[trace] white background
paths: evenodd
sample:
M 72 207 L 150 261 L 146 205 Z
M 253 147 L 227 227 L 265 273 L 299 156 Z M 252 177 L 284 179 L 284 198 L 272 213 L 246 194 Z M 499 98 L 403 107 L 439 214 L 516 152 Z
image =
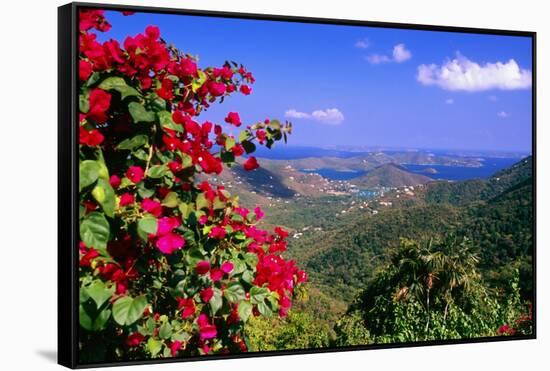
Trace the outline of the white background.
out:
M 38 370 L 61 369 L 55 362 L 56 338 L 56 194 L 57 128 L 56 109 L 57 7 L 62 1 L 7 0 L 2 2 L 0 25 L 0 108 L 0 226 L 0 350 L 0 368 L 4 370 Z M 550 30 L 545 1 L 463 0 L 459 1 L 429 0 L 373 1 L 349 0 L 328 1 L 282 0 L 273 1 L 247 0 L 218 1 L 210 0 L 177 1 L 161 0 L 127 0 L 132 4 L 320 17 L 538 31 L 538 41 L 538 275 L 539 340 L 529 341 L 444 346 L 231 360 L 149 366 L 157 370 L 217 370 L 246 369 L 277 370 L 392 369 L 423 370 L 436 369 L 455 370 L 480 369 L 493 370 L 541 369 L 550 349 L 549 332 L 550 321 L 548 287 L 550 264 L 546 248 L 549 242 L 548 219 L 550 150 L 544 145 L 550 141 L 547 127 L 550 54 Z M 143 365 L 128 369 L 143 369 Z

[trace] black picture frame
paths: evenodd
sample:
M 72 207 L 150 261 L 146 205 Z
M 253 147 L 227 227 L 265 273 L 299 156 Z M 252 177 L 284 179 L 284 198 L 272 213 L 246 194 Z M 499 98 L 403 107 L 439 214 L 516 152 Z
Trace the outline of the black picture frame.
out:
M 408 347 L 536 339 L 537 329 L 536 270 L 536 178 L 537 159 L 536 152 L 536 93 L 537 77 L 536 32 L 479 28 L 457 27 L 342 19 L 337 19 L 199 10 L 75 2 L 58 7 L 58 279 L 58 363 L 69 368 L 84 368 L 104 366 L 115 366 L 224 359 L 297 354 L 318 353 Z M 109 10 L 123 10 L 150 13 L 163 13 L 200 16 L 323 24 L 388 28 L 478 34 L 520 36 L 531 38 L 532 47 L 532 112 L 533 202 L 532 206 L 533 218 L 533 257 L 532 261 L 533 281 L 533 335 L 515 335 L 503 337 L 486 337 L 470 339 L 413 342 L 342 347 L 271 351 L 225 355 L 213 355 L 190 357 L 82 364 L 78 359 L 78 298 L 79 294 L 78 277 L 78 144 L 77 130 L 78 114 L 78 12 L 79 8 L 91 8 Z

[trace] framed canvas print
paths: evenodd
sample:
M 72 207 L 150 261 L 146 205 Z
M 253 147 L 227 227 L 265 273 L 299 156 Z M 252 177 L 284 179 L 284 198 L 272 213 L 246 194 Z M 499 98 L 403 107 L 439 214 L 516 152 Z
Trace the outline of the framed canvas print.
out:
M 59 319 L 59 363 L 72 368 L 427 345 L 530 339 L 535 338 L 535 32 L 528 32 L 126 6 L 74 3 L 59 7 Z

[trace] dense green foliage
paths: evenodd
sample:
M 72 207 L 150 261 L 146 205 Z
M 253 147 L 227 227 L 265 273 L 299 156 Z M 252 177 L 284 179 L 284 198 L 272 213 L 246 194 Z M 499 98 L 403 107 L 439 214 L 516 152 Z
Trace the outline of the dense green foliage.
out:
M 528 158 L 486 180 L 472 180 L 461 182 L 434 182 L 419 190 L 414 198 L 398 199 L 391 193 L 384 198 L 393 201 L 393 207 L 379 207 L 377 213 L 357 210 L 343 214 L 341 210 L 349 210 L 359 200 L 344 196 L 299 199 L 269 211 L 271 215 L 290 229 L 304 233 L 290 242 L 290 253 L 307 268 L 310 275 L 310 289 L 320 287 L 342 306 L 350 305 L 346 315 L 335 312 L 327 324 L 331 326 L 330 343 L 337 346 L 358 345 L 369 343 L 451 339 L 512 334 L 499 328 L 515 323 L 520 318 L 529 318 L 513 329 L 513 333 L 531 333 L 528 304 L 532 301 L 532 160 Z M 255 343 L 260 344 L 267 339 L 269 344 L 275 344 L 293 325 L 285 321 L 273 324 L 266 338 L 255 339 Z M 293 310 L 312 314 L 310 327 L 318 332 L 315 326 L 320 321 L 319 314 L 305 303 Z M 427 296 L 425 279 L 432 270 L 432 288 Z M 426 262 L 414 269 L 403 262 L 407 260 Z M 309 336 L 305 330 L 297 336 L 304 340 Z M 322 229 L 312 232 L 314 226 Z
M 477 268 L 479 260 L 474 247 L 469 240 L 452 236 L 442 241 L 429 240 L 420 242 L 409 240 L 403 240 L 400 247 L 392 253 L 390 263 L 382 267 L 367 285 L 365 290 L 351 307 L 347 316 L 356 321 L 350 337 L 346 321 L 341 321 L 337 328 L 342 343 L 346 345 L 347 337 L 352 339 L 362 325 L 369 333 L 369 342 L 386 343 L 449 339 L 457 339 L 496 335 L 499 327 L 520 317 L 528 309 L 522 305 L 519 293 L 519 276 L 517 272 L 509 285 L 510 293 L 505 295 L 489 288 L 483 281 Z M 358 323 L 357 318 L 362 318 L 362 324 Z

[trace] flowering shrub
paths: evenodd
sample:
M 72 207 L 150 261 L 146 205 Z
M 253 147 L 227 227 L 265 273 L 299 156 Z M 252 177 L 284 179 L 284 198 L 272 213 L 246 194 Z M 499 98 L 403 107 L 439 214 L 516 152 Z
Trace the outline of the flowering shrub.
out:
M 528 305 L 529 313 L 520 315 L 513 323 L 506 323 L 500 327 L 497 332 L 500 335 L 510 335 L 508 336 L 517 335 L 528 335 L 532 334 L 533 328 L 532 305 L 530 302 Z
M 277 141 L 286 139 L 291 130 L 291 124 L 268 119 L 245 127 L 236 138 L 224 132 L 224 127 L 207 121 L 199 122 L 200 113 L 232 93 L 251 94 L 255 77 L 241 65 L 229 61 L 219 68 L 199 68 L 194 57 L 164 43 L 156 26 L 148 26 L 143 34 L 126 37 L 122 46 L 115 39 L 100 43 L 92 30 L 107 31 L 111 27 L 101 10 L 81 10 L 79 51 L 80 105 L 79 141 L 80 241 L 80 337 L 81 355 L 96 360 L 149 358 L 247 351 L 243 328 L 250 316 L 286 316 L 296 285 L 306 280 L 306 274 L 280 255 L 286 248 L 287 232 L 278 227 L 273 234 L 256 227 L 263 214 L 262 209 L 249 210 L 239 205 L 237 199 L 221 186 L 211 185 L 203 174 L 220 174 L 226 166 L 243 166 L 245 170 L 252 171 L 260 166 L 253 154 L 257 143 L 269 148 Z M 243 124 L 237 112 L 228 112 L 224 125 L 239 127 Z M 235 160 L 246 154 L 245 162 Z

